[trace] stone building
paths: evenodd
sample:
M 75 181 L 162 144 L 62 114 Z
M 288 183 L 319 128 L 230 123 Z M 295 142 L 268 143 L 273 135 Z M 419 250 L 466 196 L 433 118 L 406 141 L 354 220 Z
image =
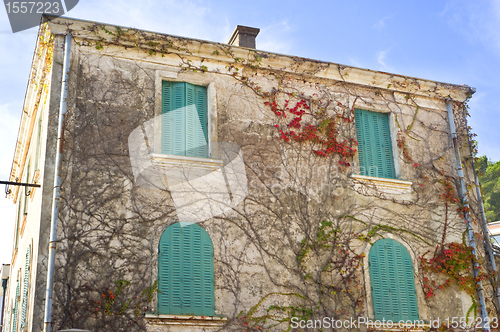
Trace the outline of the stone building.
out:
M 472 88 L 255 50 L 255 39 L 259 29 L 238 26 L 228 45 L 72 19 L 48 17 L 40 27 L 11 174 L 11 181 L 42 184 L 40 189 L 10 186 L 10 195 L 18 209 L 13 255 L 5 305 L 4 331 L 43 331 L 45 323 L 55 331 L 73 328 L 94 331 L 284 330 L 291 328 L 317 330 L 339 322 L 354 330 L 388 329 L 388 323 L 413 322 L 412 329 L 481 312 L 481 297 L 469 266 L 471 240 L 477 244 L 481 274 L 490 268 L 483 254 L 479 225 L 470 239 L 465 236 L 469 214 L 481 224 L 469 158 L 464 161 L 471 208 L 463 209 L 454 146 L 465 157 L 470 156 L 466 126 L 465 104 L 474 92 Z M 487 276 L 482 280 L 487 304 L 491 310 L 492 289 Z M 451 140 L 450 114 L 458 131 L 457 139 Z M 376 327 L 364 323 L 368 320 L 385 321 Z M 439 265 L 443 256 L 448 266 Z

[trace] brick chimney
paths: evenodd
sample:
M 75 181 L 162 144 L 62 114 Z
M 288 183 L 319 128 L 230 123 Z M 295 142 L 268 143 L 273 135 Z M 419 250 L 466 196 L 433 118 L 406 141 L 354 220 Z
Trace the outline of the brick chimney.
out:
M 230 45 L 232 45 L 250 48 L 256 49 L 256 45 L 255 41 L 256 37 L 261 29 L 257 28 L 250 27 L 238 25 L 237 26 L 232 34 L 228 43 Z

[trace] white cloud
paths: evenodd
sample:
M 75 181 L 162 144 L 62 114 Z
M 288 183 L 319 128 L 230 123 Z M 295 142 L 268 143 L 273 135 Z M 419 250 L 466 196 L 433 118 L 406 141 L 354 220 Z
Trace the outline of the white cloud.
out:
M 0 104 L 0 140 L 2 143 L 0 146 L 0 179 L 5 181 L 9 180 L 11 166 L 17 137 L 19 121 L 19 117 L 14 115 L 14 111 L 17 105 L 7 103 L 5 104 Z M 15 210 L 15 205 L 2 194 L 0 197 L 0 213 L 2 216 L 0 223 L 1 232 L 0 233 L 0 263 L 6 264 L 11 262 L 13 236 L 14 232 Z
M 0 104 L 0 140 L 2 143 L 0 146 L 0 177 L 3 179 L 8 179 L 10 173 L 17 136 L 20 118 L 14 115 L 15 105 L 7 103 L 8 104 Z
M 139 3 L 134 1 L 123 1 L 118 3 L 92 0 L 90 1 L 81 2 L 67 15 L 71 17 L 135 28 L 174 35 L 220 42 L 225 34 L 226 26 L 220 23 L 220 18 L 211 13 L 211 5 L 206 1 L 198 0 L 165 0 L 161 1 L 153 0 L 144 0 Z
M 394 16 L 392 15 L 384 17 L 378 21 L 373 26 L 374 28 L 378 30 L 382 30 L 386 25 L 386 21 Z
M 261 29 L 256 41 L 257 45 L 257 49 L 272 52 L 280 53 L 284 54 L 288 54 L 293 46 L 289 35 L 293 30 L 285 19 L 283 21 L 265 27 Z
M 223 13 L 214 13 L 212 2 L 205 0 L 145 0 L 140 3 L 129 1 L 123 1 L 118 4 L 114 2 L 106 2 L 94 0 L 81 2 L 69 13 L 69 17 L 112 24 L 179 36 L 226 43 L 237 24 L 242 22 L 233 22 Z M 292 47 L 289 34 L 292 30 L 287 21 L 284 20 L 261 28 L 261 32 L 257 38 L 257 49 L 281 53 L 288 53 Z
M 444 10 L 440 14 L 452 28 L 459 32 L 471 43 L 479 42 L 483 44 L 488 48 L 493 48 L 500 52 L 500 1 L 496 0 L 473 1 L 461 0 L 451 0 L 446 3 Z
M 0 223 L 0 227 L 2 230 L 0 233 L 0 264 L 10 264 L 12 257 L 12 250 L 16 211 L 15 210 L 15 205 L 9 200 L 2 195 L 0 198 L 0 213 L 2 216 Z
M 390 67 L 387 63 L 387 56 L 390 51 L 390 49 L 386 50 L 383 50 L 376 53 L 377 60 L 382 70 L 387 71 L 392 71 L 391 66 Z
M 352 66 L 360 68 L 365 68 L 358 60 L 354 58 L 350 58 L 349 61 Z

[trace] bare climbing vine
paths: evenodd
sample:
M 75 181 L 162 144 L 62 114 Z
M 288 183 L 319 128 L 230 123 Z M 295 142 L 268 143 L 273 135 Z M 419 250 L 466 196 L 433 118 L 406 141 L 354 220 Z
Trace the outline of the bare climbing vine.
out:
M 442 312 L 440 301 L 463 289 L 471 298 L 470 316 L 477 311 L 476 282 L 471 274 L 473 256 L 465 238 L 464 214 L 469 213 L 478 220 L 478 203 L 473 191 L 470 155 L 464 158 L 471 207 L 466 211 L 458 196 L 451 141 L 445 113 L 435 109 L 447 96 L 431 105 L 421 102 L 415 93 L 422 88 L 416 79 L 393 77 L 385 89 L 348 83 L 349 67 L 288 56 L 279 70 L 266 64 L 273 54 L 248 49 L 246 58 L 237 57 L 230 46 L 215 44 L 205 56 L 185 39 L 96 24 L 79 31 L 71 31 L 77 44 L 78 60 L 71 68 L 74 106 L 68 110 L 66 124 L 58 262 L 54 304 L 56 329 L 76 327 L 100 331 L 145 331 L 144 314 L 156 311 L 157 248 L 159 237 L 167 226 L 178 221 L 169 191 L 136 186 L 131 171 L 127 141 L 130 132 L 155 116 L 155 70 L 162 70 L 161 59 L 177 62 L 180 77 L 201 77 L 216 84 L 218 91 L 217 123 L 212 124 L 220 142 L 233 142 L 240 146 L 244 157 L 249 189 L 248 196 L 228 213 L 200 223 L 211 236 L 214 246 L 216 303 L 218 314 L 229 318 L 223 330 L 267 331 L 291 331 L 291 317 L 308 320 L 329 317 L 340 319 L 367 316 L 370 305 L 366 287 L 369 276 L 367 266 L 369 249 L 378 239 L 393 237 L 408 247 L 415 261 L 415 283 L 429 311 Z M 358 108 L 380 109 L 392 113 L 396 124 L 398 160 L 402 179 L 411 180 L 411 194 L 395 194 L 385 191 L 379 185 L 351 176 L 359 172 L 354 110 Z M 492 316 L 496 315 L 493 301 L 493 275 L 481 248 L 479 262 Z M 453 109 L 461 136 L 467 138 L 466 104 L 453 100 Z M 144 61 L 112 57 L 116 45 L 134 52 L 132 58 L 144 57 Z M 337 81 L 324 79 L 317 75 L 328 70 L 337 71 L 342 79 Z M 391 86 L 405 87 L 406 94 L 390 90 Z M 468 138 L 458 142 L 468 150 Z M 480 244 L 483 235 L 475 233 Z

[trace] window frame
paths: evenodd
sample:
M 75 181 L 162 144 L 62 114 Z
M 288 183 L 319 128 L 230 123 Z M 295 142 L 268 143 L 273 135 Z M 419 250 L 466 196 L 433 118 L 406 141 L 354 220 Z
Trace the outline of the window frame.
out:
M 415 273 L 418 274 L 419 268 L 418 257 L 421 253 L 419 251 L 415 252 L 409 245 L 407 242 L 392 233 L 382 232 L 380 234 L 382 238 L 395 240 L 405 247 L 409 254 L 412 261 L 412 265 L 414 273 L 415 286 L 416 292 L 418 309 L 420 320 L 426 320 L 431 314 L 428 308 L 425 304 L 426 302 L 424 293 L 422 287 L 417 287 L 418 277 Z M 370 279 L 369 253 L 372 247 L 372 244 L 368 244 L 364 251 L 368 253 L 363 257 L 363 264 L 364 284 L 366 291 L 365 303 L 367 311 L 367 317 L 373 320 L 375 319 L 373 307 L 372 292 L 371 280 Z
M 182 225 L 182 223 L 173 223 L 166 227 L 159 237 L 158 245 L 157 268 L 158 291 L 156 307 L 156 315 L 194 316 L 207 317 L 216 317 L 215 298 L 215 272 L 214 249 L 213 242 L 207 231 L 199 225 L 195 223 L 189 223 L 186 225 Z M 179 227 L 182 232 L 183 226 L 199 228 L 200 233 L 200 239 L 203 240 L 203 237 L 208 238 L 211 260 L 211 271 L 202 270 L 199 278 L 206 278 L 207 274 L 211 274 L 211 290 L 210 299 L 212 303 L 212 308 L 208 309 L 204 306 L 201 307 L 201 312 L 195 313 L 191 313 L 183 312 L 182 305 L 181 308 L 173 308 L 175 310 L 179 309 L 179 312 L 161 312 L 160 307 L 160 299 L 162 284 L 161 271 L 162 273 L 161 254 L 162 239 L 165 234 L 166 238 L 178 229 Z M 207 288 L 200 287 L 202 296 L 200 300 L 205 304 L 206 298 L 206 294 Z M 183 238 L 181 233 L 179 231 L 179 241 L 177 245 L 181 246 Z M 182 255 L 186 253 L 181 249 L 178 250 L 181 255 L 179 259 L 182 260 Z M 178 290 L 182 292 L 183 286 L 181 283 Z M 190 294 L 193 295 L 194 290 L 190 288 Z M 183 268 L 181 265 L 179 273 L 182 273 Z M 175 258 L 169 257 L 169 262 Z M 211 310 L 214 312 L 208 312 L 204 310 Z M 192 302 L 190 308 L 194 307 Z M 175 244 L 174 242 L 169 248 Z M 199 246 L 203 246 L 202 242 Z M 195 230 L 191 230 L 192 233 Z
M 212 142 L 217 142 L 217 131 L 214 125 L 217 123 L 217 106 L 215 85 L 209 76 L 190 72 L 179 72 L 181 68 L 175 67 L 166 67 L 161 70 L 156 70 L 155 75 L 155 105 L 154 114 L 155 118 L 154 125 L 154 140 L 151 153 L 161 155 L 161 136 L 162 94 L 162 89 L 163 81 L 180 82 L 188 83 L 199 86 L 205 86 L 207 95 L 207 135 L 208 153 L 206 159 L 212 159 Z M 171 155 L 162 154 L 163 156 L 171 156 L 173 160 L 178 157 L 187 158 L 195 158 L 199 159 L 201 157 L 195 157 Z
M 355 107 L 354 111 L 358 110 L 376 113 L 388 114 L 389 131 L 392 153 L 392 159 L 394 170 L 394 178 L 377 177 L 369 175 L 362 175 L 360 167 L 361 167 L 359 160 L 359 141 L 358 144 L 358 151 L 356 155 L 358 159 L 357 164 L 355 168 L 355 175 L 367 177 L 371 177 L 375 179 L 386 180 L 390 181 L 393 180 L 401 180 L 400 166 L 399 161 L 399 151 L 397 143 L 397 137 L 398 131 L 394 114 L 390 110 L 388 111 L 370 107 L 363 107 Z M 358 137 L 357 129 L 355 125 L 356 137 L 356 141 Z M 355 123 L 356 125 L 356 118 Z
M 372 308 L 374 320 L 385 321 L 389 320 L 396 322 L 404 320 L 420 321 L 420 315 L 417 291 L 415 280 L 415 269 L 413 259 L 409 251 L 400 241 L 389 238 L 383 238 L 374 242 L 368 251 L 369 273 Z M 413 289 L 410 289 L 406 298 L 399 297 L 400 293 L 398 290 L 397 302 L 400 315 L 403 315 L 402 310 L 404 302 L 408 302 L 413 298 L 416 308 L 416 317 L 412 317 L 411 306 L 407 305 L 405 309 L 408 313 L 409 317 L 398 317 L 396 316 L 386 317 L 386 313 L 376 312 L 376 308 L 374 292 L 374 282 L 373 278 L 376 272 L 381 272 L 380 269 L 375 271 L 374 263 L 379 262 L 379 266 L 384 266 L 384 262 L 380 263 L 380 258 L 375 251 L 385 241 L 389 241 L 394 250 L 398 247 L 401 251 L 401 260 L 409 259 L 409 267 L 411 271 L 404 269 L 399 272 L 397 267 L 401 268 L 400 264 L 396 264 L 397 258 L 393 256 L 393 262 L 386 264 L 386 272 L 390 275 L 396 274 L 396 284 L 389 282 L 385 282 L 390 285 L 390 290 L 398 289 L 402 286 L 403 288 L 408 289 L 408 283 L 412 283 Z M 385 298 L 390 298 L 389 294 L 389 290 L 381 289 L 380 297 Z M 384 258 L 390 257 L 390 253 L 384 250 Z M 379 279 L 383 279 L 382 283 L 388 279 L 379 276 Z M 412 280 L 407 280 L 409 272 Z M 382 303 L 378 303 L 379 306 L 386 301 L 380 300 Z M 394 307 L 392 301 L 390 306 Z M 404 274 L 401 276 L 397 272 Z M 406 267 L 405 263 L 402 265 Z

